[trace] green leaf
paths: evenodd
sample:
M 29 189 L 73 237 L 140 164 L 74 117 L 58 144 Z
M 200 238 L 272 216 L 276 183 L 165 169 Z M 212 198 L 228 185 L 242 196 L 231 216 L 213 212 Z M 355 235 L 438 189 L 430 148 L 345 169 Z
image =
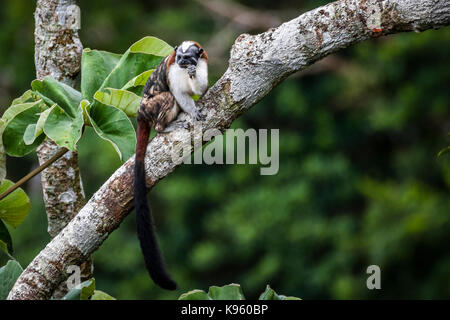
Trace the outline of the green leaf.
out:
M 18 98 L 14 99 L 11 105 L 21 104 L 26 103 L 38 101 L 41 98 L 34 94 L 32 90 L 27 90 L 23 95 Z
M 33 143 L 35 139 L 35 136 L 36 124 L 31 124 L 27 126 L 27 127 L 24 134 L 23 139 L 26 145 L 29 145 Z
M 99 90 L 106 88 L 114 88 L 118 89 L 122 88 L 133 78 L 148 70 L 156 68 L 162 60 L 165 57 L 173 51 L 173 48 L 165 42 L 155 37 L 145 37 L 132 45 L 123 55 L 120 60 L 111 72 L 106 78 L 100 87 Z
M 15 228 L 23 222 L 27 215 L 29 211 L 30 207 L 30 202 L 28 197 L 24 191 L 20 188 L 16 189 L 16 190 L 0 201 L 0 218 L 6 223 Z M 5 179 L 0 186 L 0 194 L 4 192 L 10 188 L 14 184 L 12 181 Z
M 84 49 L 82 56 L 81 86 L 82 97 L 92 102 L 94 94 L 101 86 L 104 81 L 118 63 L 122 55 L 101 51 L 88 49 Z
M 146 83 L 151 74 L 153 73 L 154 69 L 150 69 L 152 70 L 147 70 L 130 80 L 122 89 L 126 90 L 130 88 L 140 86 L 144 86 Z
M 205 291 L 196 289 L 183 294 L 179 297 L 179 300 L 212 300 L 212 298 L 208 296 L 208 295 Z
M 80 300 L 88 300 L 93 294 L 95 290 L 95 280 L 96 279 L 92 278 L 88 280 L 88 284 L 87 285 L 82 287 L 81 290 L 80 296 Z
M 73 88 L 50 77 L 45 77 L 44 80 L 34 80 L 31 85 L 33 90 L 39 94 L 49 107 L 52 107 L 55 103 L 66 112 L 70 117 L 75 118 L 77 117 L 78 108 L 80 103 L 82 99 L 81 93 Z
M 79 104 L 75 119 L 67 114 L 64 110 L 57 105 L 54 105 L 51 110 L 47 116 L 44 126 L 44 131 L 46 135 L 61 147 L 65 147 L 73 151 L 77 150 L 76 149 L 76 145 L 80 138 L 82 134 L 83 120 L 83 114 L 81 106 Z
M 9 260 L 6 265 L 0 268 L 0 300 L 5 300 L 13 287 L 15 283 L 23 271 L 22 267 L 20 265 L 17 261 L 13 260 Z
M 115 298 L 102 291 L 99 290 L 95 290 L 93 294 L 90 299 L 91 300 L 116 300 Z
M 118 153 L 121 160 L 126 161 L 134 153 L 136 142 L 136 137 L 134 128 L 130 120 L 124 112 L 117 108 L 103 104 L 99 102 L 95 102 L 94 105 L 89 105 L 87 101 L 83 100 L 82 106 L 85 110 L 91 124 L 98 135 L 103 139 L 111 143 Z
M 132 117 L 136 117 L 136 114 L 141 102 L 142 98 L 134 93 L 124 90 L 109 88 L 106 89 L 107 92 L 97 91 L 94 96 L 95 100 L 107 105 L 115 107 L 123 111 L 127 116 Z
M 2 248 L 1 249 L 6 253 L 12 254 L 13 252 L 12 240 L 8 230 L 2 220 L 0 220 L 0 246 L 2 246 Z
M 126 86 L 138 86 L 150 76 L 150 71 L 156 68 L 163 58 L 172 52 L 173 48 L 165 42 L 154 37 L 145 37 L 132 45 L 121 57 L 110 53 L 90 50 L 85 50 L 82 65 L 82 92 L 85 99 L 81 104 L 89 123 L 101 138 L 110 142 L 119 154 L 120 158 L 124 161 L 130 157 L 134 152 L 136 140 L 134 129 L 126 114 L 135 115 L 137 102 L 141 99 L 131 92 L 117 91 L 111 91 L 115 89 L 120 89 Z M 107 90 L 104 88 L 108 88 L 109 92 L 99 93 L 95 92 Z M 92 98 L 95 93 L 97 101 Z M 114 107 L 111 103 L 117 103 Z M 126 98 L 122 103 L 122 98 Z
M 39 118 L 36 124 L 32 124 L 28 126 L 24 134 L 24 141 L 26 145 L 31 145 L 35 140 L 38 137 L 43 133 L 44 125 L 50 112 L 52 111 L 52 107 L 44 111 L 40 114 Z
M 18 114 L 26 110 L 32 106 L 41 103 L 40 99 L 37 101 L 11 105 L 4 113 L 1 118 L 4 123 L 5 126 Z
M 129 50 L 133 53 L 140 53 L 157 56 L 161 57 L 165 57 L 172 53 L 174 48 L 162 40 L 152 36 L 148 36 L 141 39 L 132 45 Z
M 259 300 L 281 300 L 276 298 L 277 296 L 277 295 L 273 289 L 271 289 L 269 285 L 267 285 L 265 291 L 260 295 Z
M 45 136 L 41 135 L 31 144 L 27 145 L 24 140 L 25 133 L 29 125 L 37 122 L 41 113 L 47 108 L 41 101 L 31 103 L 19 104 L 10 107 L 5 113 L 2 119 L 6 122 L 2 136 L 5 152 L 12 156 L 18 156 L 20 157 L 25 155 L 32 151 L 44 140 Z
M 294 297 L 288 297 L 283 295 L 279 295 L 268 285 L 267 284 L 265 291 L 260 295 L 259 300 L 301 300 L 300 298 Z
M 211 286 L 208 293 L 206 293 L 202 290 L 193 290 L 183 294 L 179 298 L 179 300 L 245 300 L 242 290 L 239 284 L 230 284 L 221 287 L 215 286 Z
M 68 293 L 61 299 L 64 300 L 87 300 L 93 293 L 95 289 L 95 280 L 96 279 L 92 278 L 81 283 L 68 291 Z
M 213 286 L 212 285 L 209 289 L 208 295 L 214 300 L 245 300 L 242 290 L 239 284 L 230 284 L 221 287 Z
M 18 114 L 39 103 L 41 99 L 36 96 L 31 90 L 27 90 L 21 97 L 15 99 L 12 104 L 4 113 L 0 121 L 0 137 L 2 137 L 0 140 L 0 184 L 6 175 L 6 170 L 5 163 L 6 159 L 5 155 L 5 151 L 3 143 L 3 133 L 4 129 L 11 120 Z

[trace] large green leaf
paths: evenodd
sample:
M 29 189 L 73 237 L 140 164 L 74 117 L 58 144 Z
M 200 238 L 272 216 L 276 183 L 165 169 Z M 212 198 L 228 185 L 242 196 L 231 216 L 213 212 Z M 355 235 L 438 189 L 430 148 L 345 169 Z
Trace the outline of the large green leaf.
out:
M 9 260 L 6 265 L 0 268 L 0 300 L 5 300 L 13 287 L 15 283 L 23 271 L 22 267 L 20 265 L 17 261 L 13 260 Z
M 149 70 L 145 71 L 144 72 L 138 75 L 129 81 L 122 89 L 126 90 L 130 88 L 141 86 L 144 86 L 146 83 L 151 74 L 153 73 L 154 69 Z
M 103 139 L 110 142 L 118 153 L 122 161 L 126 161 L 134 152 L 136 142 L 136 138 L 134 128 L 130 120 L 124 112 L 117 108 L 103 104 L 97 101 L 92 106 L 85 100 L 82 101 L 82 106 L 85 110 L 91 124 L 98 135 Z
M 30 208 L 30 202 L 28 197 L 24 191 L 20 188 L 16 189 L 16 190 L 0 201 L 0 218 L 6 223 L 15 228 L 23 222 L 27 215 Z M 14 184 L 12 181 L 5 179 L 0 186 L 0 194 L 4 192 L 10 188 Z
M 83 98 L 92 102 L 94 94 L 101 86 L 104 81 L 118 63 L 122 55 L 97 50 L 85 49 L 84 48 L 82 58 L 81 85 L 81 91 Z
M 81 137 L 82 133 L 83 121 L 83 115 L 81 105 L 78 108 L 75 119 L 67 114 L 64 110 L 57 105 L 54 105 L 48 115 L 45 122 L 43 129 L 46 135 L 61 147 L 65 147 L 71 150 L 75 151 L 77 143 Z
M 117 89 L 109 88 L 105 88 L 107 92 L 97 91 L 94 96 L 95 100 L 107 105 L 116 107 L 123 111 L 127 116 L 131 117 L 135 117 L 141 101 L 141 97 L 133 93 L 126 90 Z
M 40 101 L 35 102 L 13 105 L 6 111 L 2 119 L 7 121 L 2 135 L 3 143 L 6 153 L 12 156 L 23 156 L 32 151 L 44 140 L 45 136 L 41 135 L 35 139 L 35 141 L 31 144 L 27 145 L 24 140 L 24 135 L 29 125 L 37 123 L 41 113 L 47 108 L 45 104 Z
M 161 57 L 165 57 L 172 53 L 174 48 L 168 44 L 164 41 L 152 36 L 148 36 L 141 39 L 135 43 L 129 48 L 130 52 L 135 53 L 140 53 L 152 55 Z
M 170 54 L 173 50 L 173 48 L 165 42 L 155 37 L 145 37 L 132 45 L 124 54 L 100 87 L 99 90 L 106 88 L 114 88 L 119 89 L 124 87 L 130 80 L 144 72 L 156 68 L 163 58 Z
M 75 118 L 77 117 L 78 108 L 80 103 L 82 99 L 81 93 L 73 88 L 50 77 L 46 77 L 42 80 L 34 80 L 31 85 L 33 90 L 41 96 L 42 98 L 48 105 L 50 107 L 56 104 L 66 112 L 70 117 Z
M 13 252 L 12 240 L 8 230 L 5 225 L 3 221 L 0 218 L 0 246 L 3 248 L 0 248 L 2 250 L 7 253 L 12 254 Z

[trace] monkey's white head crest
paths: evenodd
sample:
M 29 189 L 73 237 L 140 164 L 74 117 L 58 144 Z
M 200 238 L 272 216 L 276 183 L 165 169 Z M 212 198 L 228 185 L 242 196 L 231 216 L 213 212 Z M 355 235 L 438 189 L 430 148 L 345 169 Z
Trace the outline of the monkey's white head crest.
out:
M 204 51 L 202 47 L 197 43 L 193 41 L 183 41 L 180 45 L 175 47 L 175 55 L 176 53 L 175 62 L 182 68 L 186 68 L 191 65 L 197 66 L 199 59 L 202 58 Z
M 180 45 L 180 50 L 181 48 L 182 52 L 186 52 L 189 48 L 190 47 L 196 44 L 192 41 L 185 41 Z

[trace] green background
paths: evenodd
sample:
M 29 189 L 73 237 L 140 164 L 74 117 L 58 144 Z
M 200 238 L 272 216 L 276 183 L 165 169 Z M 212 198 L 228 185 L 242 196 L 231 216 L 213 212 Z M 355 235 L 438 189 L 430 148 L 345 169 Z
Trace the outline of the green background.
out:
M 322 70 L 313 67 L 308 74 L 293 75 L 233 124 L 233 128 L 280 128 L 280 168 L 277 175 L 260 177 L 258 165 L 183 165 L 154 188 L 150 196 L 160 242 L 170 271 L 179 284 L 177 292 L 163 291 L 154 285 L 146 273 L 135 232 L 135 214 L 130 214 L 118 230 L 111 235 L 94 255 L 96 287 L 120 299 L 172 299 L 193 288 L 206 290 L 211 285 L 240 283 L 247 298 L 257 298 L 268 283 L 279 293 L 309 299 L 332 299 L 450 298 L 450 253 L 448 249 L 450 213 L 450 168 L 448 155 L 437 160 L 436 154 L 449 143 L 446 136 L 450 129 L 449 87 L 450 79 L 450 28 L 442 30 L 400 34 L 367 41 L 338 52 L 330 66 Z M 240 32 L 258 33 L 265 30 L 236 27 L 227 19 L 209 11 L 197 1 L 155 1 L 79 0 L 82 13 L 81 39 L 84 46 L 119 53 L 123 52 L 134 42 L 147 35 L 156 36 L 174 45 L 186 39 L 194 39 L 203 44 L 223 44 L 226 51 L 210 68 L 210 84 L 214 83 L 226 69 L 228 50 Z M 27 89 L 34 78 L 34 2 L 27 0 L 6 0 L 0 8 L 0 105 L 2 114 L 12 100 Z M 25 222 L 15 230 L 10 229 L 15 247 L 15 256 L 25 267 L 49 240 L 39 178 L 35 178 L 24 187 L 31 198 L 31 211 Z M 79 145 L 80 168 L 86 193 L 89 198 L 121 164 L 112 147 L 87 129 Z M 328 1 L 260 1 L 239 1 L 252 8 L 267 11 L 285 21 Z M 37 165 L 35 153 L 23 158 L 7 158 L 8 179 L 16 181 Z M 373 264 L 380 265 L 382 290 L 368 290 L 366 268 Z M 216 38 L 224 28 L 230 28 L 231 38 Z M 6 263 L 7 257 L 0 255 L 0 266 Z

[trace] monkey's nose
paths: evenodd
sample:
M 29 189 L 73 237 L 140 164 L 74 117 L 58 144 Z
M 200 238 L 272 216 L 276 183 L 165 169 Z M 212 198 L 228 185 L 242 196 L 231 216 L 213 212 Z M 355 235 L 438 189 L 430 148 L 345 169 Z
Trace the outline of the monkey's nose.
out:
M 183 68 L 185 68 L 189 65 L 193 65 L 195 66 L 197 64 L 195 60 L 196 59 L 186 58 L 182 58 L 180 59 L 178 64 Z

